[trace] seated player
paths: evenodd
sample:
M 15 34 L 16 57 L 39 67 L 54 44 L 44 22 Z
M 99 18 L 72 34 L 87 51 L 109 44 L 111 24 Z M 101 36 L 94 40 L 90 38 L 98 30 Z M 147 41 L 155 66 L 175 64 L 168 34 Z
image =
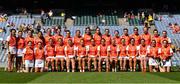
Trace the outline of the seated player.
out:
M 138 47 L 138 50 L 140 58 L 141 71 L 144 72 L 146 72 L 146 66 L 147 58 L 147 54 L 149 46 L 145 44 L 145 40 L 143 39 L 141 39 L 141 43 Z
M 149 62 L 148 60 L 149 64 L 148 62 L 149 66 L 149 71 L 151 72 L 155 71 L 153 72 L 156 72 L 158 71 L 159 61 L 160 63 L 159 54 L 160 48 L 156 46 L 156 41 L 154 40 L 152 40 L 151 45 L 148 50 L 148 56 Z M 152 68 L 155 67 L 154 69 Z
M 49 38 L 49 42 L 46 42 L 49 44 L 45 46 L 45 52 L 46 58 L 45 69 L 48 70 L 50 64 L 51 68 L 50 66 L 51 71 L 54 71 L 54 67 L 55 55 L 55 47 L 53 41 L 53 39 L 51 38 Z
M 36 47 L 34 51 L 35 55 L 35 72 L 40 72 L 38 71 L 43 72 L 44 71 L 44 67 L 45 57 L 45 53 L 44 49 L 43 44 L 44 43 L 40 42 L 36 45 L 38 45 L 37 48 Z
M 87 49 L 84 43 L 84 41 L 82 38 L 80 41 L 80 44 L 77 48 L 77 53 L 78 59 L 77 57 L 78 61 L 78 65 L 80 72 L 85 72 L 85 56 L 87 56 Z
M 71 66 L 72 70 L 72 72 L 75 72 L 75 61 L 76 49 L 71 39 L 68 40 L 68 46 L 67 44 L 65 48 L 66 62 L 67 72 L 70 72 L 70 62 L 72 67 Z
M 56 57 L 56 71 L 60 70 L 61 71 L 65 70 L 64 69 L 65 53 L 64 48 L 65 50 L 65 45 L 63 43 L 63 39 L 61 38 L 59 38 L 55 47 Z M 60 66 L 60 69 L 57 68 Z
M 127 49 L 126 51 L 127 46 L 124 38 L 122 38 L 121 41 L 121 43 L 119 47 L 120 51 L 119 55 L 120 63 L 120 72 L 121 70 L 125 71 L 126 69 L 127 53 Z
M 94 71 L 98 70 L 97 69 L 97 47 L 95 43 L 95 40 L 93 39 L 91 39 L 91 45 L 87 48 L 88 50 L 88 70 L 91 71 L 91 66 L 93 60 L 94 67 Z
M 138 56 L 138 52 L 137 47 L 135 44 L 135 39 L 133 38 L 131 38 L 130 43 L 127 47 L 127 54 L 129 58 L 130 71 L 134 71 L 135 73 L 136 69 L 136 57 Z
M 112 67 L 112 72 L 116 72 L 116 67 L 118 59 L 119 50 L 119 46 L 116 44 L 116 40 L 114 39 L 113 38 L 110 46 L 108 46 L 108 53 L 110 57 L 110 63 Z
M 173 52 L 171 47 L 169 45 L 168 47 L 168 42 L 169 41 L 165 40 L 163 41 L 163 45 L 160 51 L 161 54 L 160 55 L 161 63 L 162 69 L 159 70 L 162 72 L 170 72 L 171 64 L 171 57 L 173 56 Z
M 100 47 L 99 45 L 97 49 L 98 51 L 99 60 L 98 67 L 98 71 L 101 72 L 102 67 L 101 69 L 102 63 L 103 62 L 105 61 L 106 65 L 106 72 L 110 71 L 109 70 L 109 58 L 107 49 L 108 47 L 106 44 L 106 40 L 103 38 L 102 37 L 101 43 Z

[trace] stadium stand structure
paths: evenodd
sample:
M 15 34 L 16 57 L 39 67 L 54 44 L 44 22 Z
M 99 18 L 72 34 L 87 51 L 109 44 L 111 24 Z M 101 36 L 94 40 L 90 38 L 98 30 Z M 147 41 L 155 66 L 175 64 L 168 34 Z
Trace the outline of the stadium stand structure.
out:
M 100 16 L 94 16 L 96 17 L 90 16 L 77 16 L 74 23 L 74 26 L 67 28 L 71 31 L 71 35 L 74 36 L 75 34 L 75 30 L 79 29 L 81 32 L 81 34 L 84 34 L 84 31 L 87 26 L 92 25 L 95 23 L 101 30 L 102 34 L 106 28 L 108 28 L 110 29 L 110 33 L 113 37 L 114 30 L 119 30 L 120 35 L 122 35 L 123 29 L 124 28 L 128 28 L 129 30 L 129 34 L 132 34 L 133 32 L 133 28 L 136 26 L 128 26 L 130 25 L 124 26 L 118 26 L 118 16 L 104 15 L 101 17 L 106 19 L 107 23 L 106 25 L 103 25 L 99 22 L 101 22 Z M 164 21 L 155 21 L 155 25 L 157 29 L 161 32 L 164 30 L 167 30 L 168 34 L 168 35 L 172 40 L 172 42 L 175 46 L 180 47 L 180 34 L 172 34 L 172 31 L 167 27 L 169 22 L 175 23 L 176 21 L 179 25 L 180 21 L 180 15 L 178 15 L 173 18 L 169 18 L 168 16 L 163 16 Z M 11 28 L 6 27 L 6 25 L 8 22 L 12 22 L 15 23 L 15 27 L 13 28 L 17 28 L 20 24 L 26 23 L 24 24 L 32 24 L 38 19 L 36 18 L 41 18 L 37 15 L 31 18 L 27 18 L 22 17 L 20 18 L 16 16 L 9 16 L 7 21 L 6 22 L 2 22 L 0 23 L 0 27 L 5 27 L 7 31 L 7 33 L 0 33 L 0 38 L 3 38 L 1 39 L 6 40 L 7 36 L 11 33 L 9 31 Z M 64 18 L 56 17 L 54 17 L 50 20 L 46 20 L 44 26 L 43 24 L 43 28 L 47 29 L 48 28 L 53 25 L 64 25 Z M 5 66 L 7 63 L 7 53 L 6 49 L 4 49 L 0 48 L 0 67 Z M 180 53 L 175 53 L 173 57 L 172 56 L 173 64 L 173 65 L 177 65 L 180 64 Z M 139 30 L 140 35 L 143 31 L 143 26 L 137 26 L 139 29 Z M 63 32 L 62 35 L 65 35 L 65 32 Z M 64 30 L 62 27 L 62 31 Z

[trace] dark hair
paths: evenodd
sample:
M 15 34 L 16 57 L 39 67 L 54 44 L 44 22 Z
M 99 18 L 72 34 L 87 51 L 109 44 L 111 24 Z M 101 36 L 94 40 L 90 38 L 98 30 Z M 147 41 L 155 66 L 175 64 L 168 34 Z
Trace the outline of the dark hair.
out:
M 81 32 L 80 30 L 76 30 L 76 34 L 78 31 Z
M 115 30 L 114 33 L 117 32 L 118 32 L 119 35 L 119 31 L 117 30 Z
M 136 26 L 133 30 L 133 31 L 137 30 L 138 32 L 138 28 Z
M 162 34 L 164 32 L 167 33 L 167 31 L 165 30 L 163 31 L 162 30 Z
M 101 30 L 99 33 L 100 36 L 102 36 Z M 100 30 L 99 26 L 98 28 L 97 26 L 96 30 L 99 29 Z
M 159 32 L 157 31 L 159 30 L 155 29 L 154 28 L 153 33 L 156 31 Z
M 124 28 L 123 31 L 127 30 L 128 32 L 128 29 L 126 28 Z
M 88 33 L 86 32 L 89 28 L 90 32 L 90 36 L 91 34 L 92 36 L 90 27 L 86 27 L 85 29 L 85 33 Z
M 10 32 L 15 31 L 16 33 L 16 30 L 15 29 L 11 29 Z

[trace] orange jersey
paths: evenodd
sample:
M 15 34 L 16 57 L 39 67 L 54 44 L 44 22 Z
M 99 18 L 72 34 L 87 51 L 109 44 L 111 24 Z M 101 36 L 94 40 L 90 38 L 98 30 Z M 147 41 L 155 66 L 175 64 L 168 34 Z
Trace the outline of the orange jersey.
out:
M 102 40 L 101 36 L 95 33 L 94 36 L 94 40 L 96 44 L 96 45 L 100 45 L 101 43 L 101 38 Z
M 48 56 L 55 56 L 55 47 L 50 45 L 46 45 L 45 49 L 47 57 Z
M 80 40 L 82 39 L 81 35 L 80 37 L 75 36 L 74 39 L 74 44 L 75 46 L 79 46 L 80 44 Z
M 38 37 L 36 39 L 35 37 L 34 44 L 35 42 L 35 47 L 38 47 L 38 43 L 41 42 L 43 46 L 45 45 L 43 40 Z
M 130 44 L 131 45 L 127 46 L 127 51 L 130 57 L 131 56 L 136 56 L 137 54 L 137 50 L 138 52 L 137 47 L 135 44 L 134 46 Z
M 87 52 L 85 45 L 84 47 L 80 46 L 78 46 L 77 53 L 78 56 L 85 56 L 86 54 L 86 50 Z
M 54 34 L 54 38 L 53 36 L 55 44 L 58 44 L 58 39 L 63 38 L 63 36 L 61 35 L 56 34 L 55 36 Z
M 17 40 L 17 49 L 21 49 L 25 48 L 25 39 L 23 37 L 21 38 L 18 37 Z
M 74 55 L 75 53 L 75 47 L 73 46 L 66 46 L 65 49 L 65 53 L 66 51 L 67 55 Z
M 67 38 L 66 36 L 64 39 L 64 45 L 67 45 L 68 43 L 69 38 L 70 39 L 73 40 L 71 37 Z
M 159 36 L 153 36 L 152 39 L 154 39 L 156 41 L 156 45 L 157 47 L 161 47 L 161 37 Z
M 147 55 L 148 51 L 148 46 L 144 45 L 146 46 L 144 46 L 141 45 L 137 47 L 140 49 L 138 49 L 140 57 L 142 55 Z
M 135 44 L 137 47 L 140 43 L 141 38 L 140 35 L 138 35 L 132 34 L 130 37 L 135 39 Z
M 34 58 L 34 52 L 33 48 L 27 47 L 26 47 L 23 52 L 24 54 L 24 60 L 33 60 Z
M 49 40 L 50 38 L 53 39 L 54 42 L 54 40 L 53 36 L 46 35 L 45 38 L 45 44 L 48 45 L 49 45 Z
M 35 51 L 35 59 L 39 59 L 43 60 L 45 56 L 45 52 L 43 47 L 42 49 L 36 48 Z
M 162 59 L 165 60 L 172 55 L 173 52 L 170 46 L 166 47 L 168 48 L 162 47 L 160 52 L 161 54 Z
M 130 37 L 128 36 L 123 35 L 120 37 L 125 39 L 126 46 L 127 45 L 129 45 L 130 41 Z
M 27 45 L 30 40 L 32 42 L 32 46 L 34 49 L 34 37 L 29 37 L 29 36 L 25 38 L 25 45 Z
M 126 51 L 127 46 L 125 45 L 120 45 L 120 49 L 119 47 L 120 51 L 120 54 L 118 54 L 122 57 L 123 56 L 127 56 L 127 49 Z
M 107 56 L 108 46 L 104 45 L 106 46 L 100 45 L 98 48 L 99 53 L 100 51 L 100 56 Z
M 121 38 L 119 37 L 115 37 L 112 39 L 115 39 L 116 43 L 117 44 L 121 44 Z
M 65 55 L 65 50 L 64 52 L 65 46 L 56 45 L 55 48 L 56 56 L 59 55 Z
M 148 56 L 151 57 L 159 57 L 159 47 L 153 47 L 151 46 L 148 50 Z
M 148 45 L 152 44 L 151 43 L 151 36 L 148 32 L 148 34 L 143 34 L 142 33 L 141 38 L 145 40 L 145 44 Z
M 110 56 L 118 56 L 119 49 L 117 45 L 113 46 L 115 45 L 110 45 L 108 48 L 109 53 L 110 51 Z
M 16 41 L 17 43 L 16 38 L 14 35 L 14 37 L 12 36 L 8 36 L 7 39 L 8 43 L 9 41 L 9 46 L 13 47 L 16 46 Z
M 88 54 L 91 55 L 96 56 L 97 54 L 97 46 L 90 45 L 89 47 Z
M 84 34 L 84 37 L 83 35 L 85 45 L 90 45 L 91 43 L 92 36 L 90 35 Z
M 109 35 L 110 36 L 104 35 L 101 37 L 104 38 L 106 41 L 106 45 L 110 45 L 111 43 L 111 36 Z

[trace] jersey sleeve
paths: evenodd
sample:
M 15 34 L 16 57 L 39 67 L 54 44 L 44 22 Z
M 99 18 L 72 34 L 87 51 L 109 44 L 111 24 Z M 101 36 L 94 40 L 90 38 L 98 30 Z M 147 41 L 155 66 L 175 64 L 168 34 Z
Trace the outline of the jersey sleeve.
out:
M 86 51 L 89 51 L 90 47 L 91 46 L 86 46 Z
M 10 36 L 8 36 L 6 40 L 6 41 L 10 41 Z
M 173 51 L 172 48 L 170 48 L 170 52 L 172 55 Z
M 23 51 L 23 54 L 27 53 L 26 52 L 26 47 Z
M 111 51 L 111 47 L 109 45 L 107 48 L 107 51 Z
M 160 54 L 162 49 L 160 48 L 158 48 L 158 53 Z
M 98 45 L 97 50 L 100 51 L 100 46 L 99 47 Z
M 129 46 L 127 46 L 126 48 L 127 52 L 129 50 Z
M 140 45 L 136 47 L 139 52 L 140 49 Z
M 169 38 L 168 37 L 168 42 L 171 43 L 171 39 Z

